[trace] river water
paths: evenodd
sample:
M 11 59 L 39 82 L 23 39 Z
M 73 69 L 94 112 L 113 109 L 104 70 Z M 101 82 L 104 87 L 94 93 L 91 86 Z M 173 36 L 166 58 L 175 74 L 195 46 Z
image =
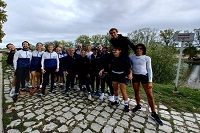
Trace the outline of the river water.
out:
M 180 79 L 180 84 L 188 87 L 196 89 L 200 89 L 200 65 L 185 64 L 184 63 L 183 68 L 182 74 L 183 73 Z

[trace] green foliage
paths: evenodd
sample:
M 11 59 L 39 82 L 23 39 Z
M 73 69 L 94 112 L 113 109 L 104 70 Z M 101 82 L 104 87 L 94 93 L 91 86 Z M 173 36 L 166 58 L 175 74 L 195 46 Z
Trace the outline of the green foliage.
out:
M 176 45 L 173 40 L 173 37 L 175 33 L 179 33 L 181 31 L 174 31 L 174 29 L 164 29 L 166 30 L 161 30 L 159 35 L 161 40 L 162 41 L 163 41 L 166 46 L 175 45 Z
M 147 55 L 151 57 L 152 63 L 153 77 L 153 81 L 157 83 L 168 84 L 173 83 L 171 82 L 175 79 L 176 73 L 176 64 L 178 60 L 177 59 L 175 56 L 176 51 L 175 47 L 171 46 L 164 46 L 159 43 L 152 43 L 151 45 L 147 46 Z
M 86 35 L 81 35 L 76 39 L 75 43 L 76 41 L 76 45 L 77 44 L 81 43 L 83 46 L 84 49 L 86 46 L 86 44 L 90 44 L 90 37 Z
M 159 103 L 163 104 L 169 108 L 170 109 L 172 108 L 178 110 L 176 111 L 192 112 L 196 113 L 200 112 L 200 99 L 199 94 L 200 96 L 200 90 L 196 89 L 192 89 L 187 87 L 181 87 L 178 89 L 179 93 L 173 93 L 174 87 L 174 86 L 169 84 L 167 85 L 160 84 L 154 83 L 153 86 L 153 93 L 155 101 L 155 102 L 158 106 Z M 134 98 L 134 93 L 133 88 L 131 85 L 127 87 L 127 91 L 129 98 Z M 147 98 L 147 97 L 143 88 L 141 86 L 140 93 L 141 99 L 146 100 Z
M 4 31 L 2 30 L 3 26 L 3 22 L 4 24 L 7 20 L 7 17 L 5 9 L 7 5 L 4 1 L 0 0 L 0 42 L 2 42 L 2 39 L 5 35 Z
M 189 57 L 190 59 L 196 55 L 197 55 L 198 51 L 196 47 L 191 44 L 193 43 L 189 43 L 185 46 L 187 46 L 183 51 L 184 56 L 185 55 L 189 55 Z

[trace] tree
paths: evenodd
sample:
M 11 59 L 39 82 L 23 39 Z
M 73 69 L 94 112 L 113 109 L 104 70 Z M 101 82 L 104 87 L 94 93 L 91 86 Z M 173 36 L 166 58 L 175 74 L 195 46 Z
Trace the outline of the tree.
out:
M 7 17 L 5 9 L 7 5 L 4 1 L 0 0 L 0 42 L 2 42 L 2 38 L 6 35 L 2 29 L 3 27 L 3 22 L 4 24 L 7 20 Z
M 181 31 L 174 31 L 174 29 L 168 29 L 164 30 L 161 30 L 159 35 L 160 35 L 161 42 L 162 41 L 165 43 L 163 44 L 167 46 L 174 45 L 173 37 L 175 33 L 179 33 Z
M 143 29 L 136 30 L 129 33 L 128 33 L 127 37 L 128 36 L 131 41 L 135 44 L 142 43 L 146 45 L 149 45 L 153 42 L 158 41 L 156 40 L 158 36 L 157 37 L 158 30 L 156 29 L 147 28 L 143 28 Z
M 76 45 L 77 44 L 81 43 L 83 46 L 84 49 L 86 46 L 86 44 L 90 44 L 90 37 L 86 35 L 81 35 L 76 39 L 75 43 L 76 41 Z
M 148 46 L 147 47 L 147 55 L 151 57 L 152 62 L 153 78 L 153 82 L 157 83 L 166 84 L 172 83 L 174 81 L 176 74 L 176 69 L 177 59 L 175 55 L 176 51 L 175 47 L 173 46 L 163 46 L 161 42 L 155 42 Z
M 97 34 L 98 35 L 93 35 L 90 39 L 91 44 L 93 45 L 97 45 L 102 44 L 103 46 L 103 35 Z
M 189 43 L 185 46 L 187 46 L 183 51 L 184 56 L 185 55 L 189 55 L 189 59 L 193 59 L 192 58 L 197 55 L 198 51 L 196 47 L 191 44 L 193 43 Z

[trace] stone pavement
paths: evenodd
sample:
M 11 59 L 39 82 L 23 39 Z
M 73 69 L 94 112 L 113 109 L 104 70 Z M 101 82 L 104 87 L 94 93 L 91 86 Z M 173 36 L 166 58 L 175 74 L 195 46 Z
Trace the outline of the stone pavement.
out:
M 4 94 L 5 100 L 4 102 L 9 105 L 4 111 L 4 115 L 7 115 L 11 121 L 9 124 L 5 125 L 5 132 L 12 133 L 22 133 L 20 132 L 29 133 L 41 133 L 45 132 L 56 133 L 60 132 L 67 133 L 92 133 L 96 132 L 109 133 L 127 133 L 138 132 L 153 133 L 157 132 L 161 133 L 178 132 L 191 132 L 200 133 L 200 113 L 178 112 L 173 109 L 169 109 L 162 104 L 157 105 L 157 109 L 164 123 L 164 126 L 158 126 L 149 116 L 149 109 L 147 103 L 144 101 L 142 101 L 142 110 L 135 114 L 131 112 L 127 113 L 123 113 L 123 104 L 116 107 L 110 107 L 107 98 L 103 101 L 99 101 L 97 97 L 94 101 L 87 100 L 87 97 L 81 97 L 78 95 L 78 91 L 73 92 L 69 97 L 65 97 L 62 93 L 62 91 L 58 89 L 56 94 L 49 94 L 48 91 L 46 96 L 42 98 L 38 98 L 36 92 L 33 96 L 28 94 L 20 95 L 18 102 L 14 104 L 8 94 L 9 94 L 11 83 L 13 76 L 13 70 L 9 70 L 7 69 L 3 76 Z M 135 106 L 135 101 L 132 99 L 130 99 L 130 105 L 131 107 Z

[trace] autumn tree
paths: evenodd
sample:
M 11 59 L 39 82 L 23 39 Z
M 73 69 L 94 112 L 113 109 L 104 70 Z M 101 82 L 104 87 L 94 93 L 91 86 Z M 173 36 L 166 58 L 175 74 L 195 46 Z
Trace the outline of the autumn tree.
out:
M 0 42 L 2 42 L 2 39 L 5 35 L 4 31 L 2 30 L 3 26 L 3 22 L 4 24 L 7 20 L 7 17 L 5 9 L 7 5 L 4 1 L 0 0 Z

